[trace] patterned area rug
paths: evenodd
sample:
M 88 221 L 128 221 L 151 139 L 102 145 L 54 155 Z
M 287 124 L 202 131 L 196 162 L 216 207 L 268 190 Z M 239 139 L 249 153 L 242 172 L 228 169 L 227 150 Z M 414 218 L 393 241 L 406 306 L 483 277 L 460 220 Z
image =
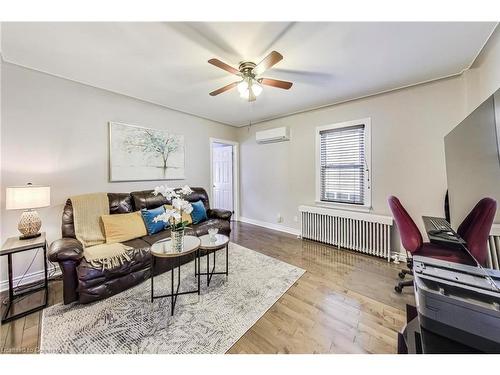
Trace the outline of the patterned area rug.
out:
M 229 277 L 214 274 L 209 288 L 206 287 L 206 278 L 202 277 L 201 297 L 196 294 L 178 296 L 174 316 L 170 316 L 170 298 L 155 299 L 154 303 L 150 303 L 150 280 L 105 300 L 86 305 L 75 304 L 51 306 L 43 311 L 42 320 L 40 353 L 144 353 L 201 354 L 224 353 L 282 296 L 305 271 L 299 268 L 232 243 L 229 249 Z M 181 290 L 197 289 L 193 261 L 181 267 Z M 170 271 L 155 278 L 155 295 L 170 293 Z M 218 251 L 217 256 L 217 272 L 225 268 L 225 251 Z M 207 263 L 203 258 L 201 264 L 203 273 Z

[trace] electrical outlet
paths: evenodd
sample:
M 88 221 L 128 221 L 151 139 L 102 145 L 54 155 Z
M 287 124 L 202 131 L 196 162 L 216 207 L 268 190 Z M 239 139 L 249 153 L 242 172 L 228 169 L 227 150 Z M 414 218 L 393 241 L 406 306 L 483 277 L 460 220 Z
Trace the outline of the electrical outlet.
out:
M 298 222 L 298 216 L 294 216 L 293 220 L 295 221 L 293 222 Z

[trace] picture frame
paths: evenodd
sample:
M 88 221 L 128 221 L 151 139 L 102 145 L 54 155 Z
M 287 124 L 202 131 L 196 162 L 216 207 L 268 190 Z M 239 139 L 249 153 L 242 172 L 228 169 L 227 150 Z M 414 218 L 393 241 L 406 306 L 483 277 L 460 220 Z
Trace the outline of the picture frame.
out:
M 109 121 L 109 182 L 168 180 L 180 180 L 185 179 L 185 149 L 184 136 L 164 129 L 151 128 Z

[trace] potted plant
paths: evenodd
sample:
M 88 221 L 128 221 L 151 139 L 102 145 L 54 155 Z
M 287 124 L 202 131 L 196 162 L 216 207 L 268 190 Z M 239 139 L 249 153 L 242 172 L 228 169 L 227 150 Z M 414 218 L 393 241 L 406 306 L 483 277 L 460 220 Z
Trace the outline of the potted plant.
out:
M 187 185 L 177 191 L 173 188 L 164 185 L 155 187 L 153 195 L 161 194 L 168 200 L 172 202 L 172 209 L 166 209 L 164 213 L 159 215 L 154 218 L 154 222 L 162 221 L 169 224 L 171 229 L 171 233 L 172 249 L 179 252 L 182 251 L 184 234 L 188 224 L 188 221 L 182 221 L 182 214 L 185 213 L 190 214 L 193 210 L 192 206 L 185 198 L 192 193 L 191 188 Z

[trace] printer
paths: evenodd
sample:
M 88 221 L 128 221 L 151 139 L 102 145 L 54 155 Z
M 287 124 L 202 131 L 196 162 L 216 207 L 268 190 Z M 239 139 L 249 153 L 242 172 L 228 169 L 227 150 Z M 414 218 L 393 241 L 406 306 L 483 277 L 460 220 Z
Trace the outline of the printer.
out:
M 413 260 L 415 299 L 421 330 L 421 344 L 423 353 L 443 353 L 442 348 L 427 344 L 431 342 L 440 342 L 435 340 L 426 340 L 427 336 L 439 337 L 457 343 L 458 347 L 469 348 L 470 352 L 491 353 L 500 353 L 500 271 L 445 261 L 419 256 L 415 256 Z

